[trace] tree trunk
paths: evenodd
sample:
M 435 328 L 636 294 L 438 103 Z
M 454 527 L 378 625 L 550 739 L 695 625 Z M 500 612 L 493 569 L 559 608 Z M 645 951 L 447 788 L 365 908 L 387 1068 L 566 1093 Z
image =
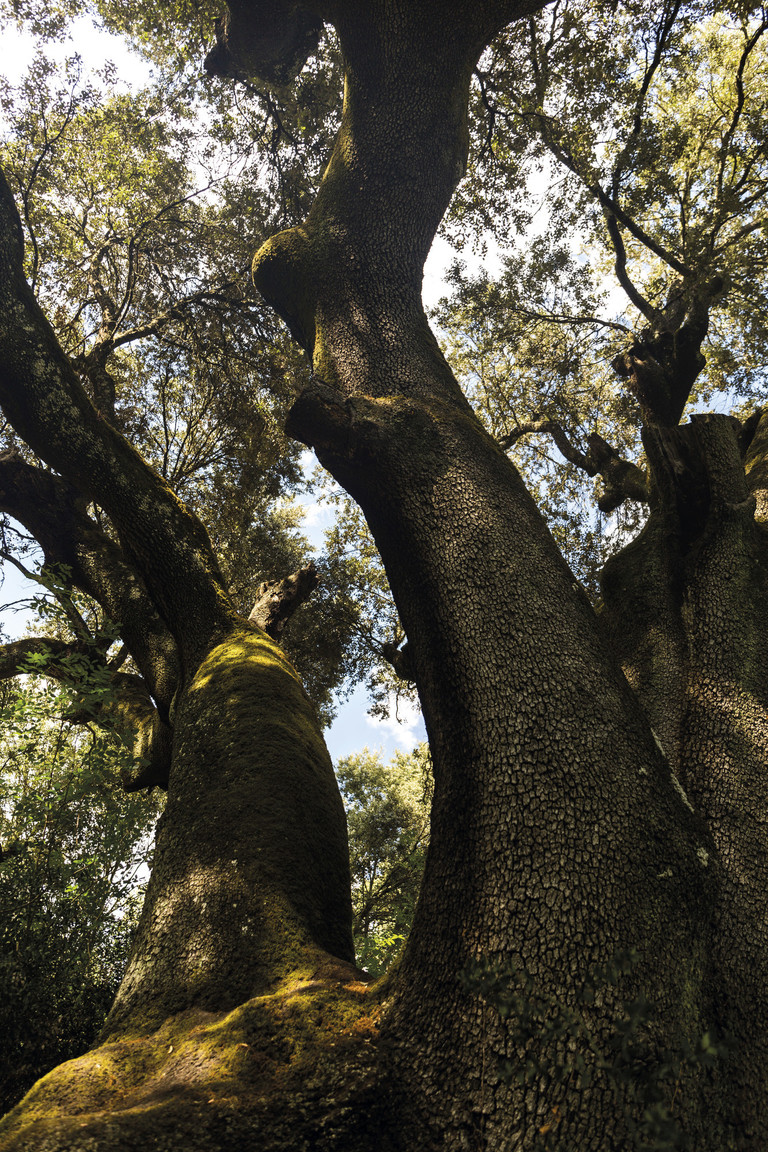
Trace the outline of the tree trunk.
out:
M 159 825 L 152 875 L 128 969 L 98 1044 L 91 1053 L 60 1066 L 40 1081 L 0 1125 L 0 1149 L 118 1152 L 131 1148 L 239 1149 L 268 1129 L 272 1147 L 290 1149 L 308 1123 L 317 1129 L 318 1063 L 322 1071 L 322 1094 L 359 1096 L 370 1091 L 370 1057 L 357 1051 L 368 1039 L 372 1024 L 360 1026 L 336 1049 L 341 1034 L 369 1010 L 353 959 L 346 822 L 338 789 L 313 708 L 286 657 L 272 641 L 246 624 L 209 651 L 173 713 L 174 745 L 167 806 Z M 346 1141 L 353 1116 L 338 1120 Z M 368 1103 L 372 1124 L 378 1109 Z
M 321 191 L 304 226 L 271 240 L 254 260 L 255 282 L 313 354 L 315 378 L 292 411 L 291 427 L 366 511 L 409 639 L 436 772 L 432 833 L 424 886 L 386 1029 L 398 1052 L 407 1109 L 443 1147 L 529 1148 L 549 1126 L 566 1147 L 603 1150 L 629 1141 L 625 1110 L 599 1075 L 589 1091 L 554 1085 L 546 1072 L 527 1088 L 502 1090 L 493 1076 L 497 1057 L 519 1055 L 514 1026 L 504 1028 L 460 987 L 459 975 L 475 957 L 511 957 L 531 973 L 540 992 L 572 1007 L 593 965 L 636 947 L 644 957 L 634 979 L 655 1001 L 658 1046 L 682 1051 L 711 1026 L 710 920 L 720 879 L 712 836 L 682 791 L 603 637 L 593 611 L 559 554 L 519 477 L 470 412 L 428 329 L 417 295 L 424 258 L 436 224 L 463 164 L 466 85 L 483 19 L 485 35 L 498 12 L 492 6 L 445 4 L 429 16 L 384 5 L 362 18 L 343 6 L 336 20 L 348 73 L 342 130 Z M 692 1077 L 675 1104 L 694 1139 L 701 1133 L 702 1087 Z M 606 1045 L 618 991 L 589 1024 Z M 707 1117 L 709 1149 L 720 1147 L 719 1120 Z M 557 1044 L 538 1058 L 552 1069 L 564 1056 Z
M 768 800 L 765 760 L 768 743 L 768 687 L 763 650 L 768 622 L 768 534 L 755 517 L 756 500 L 749 487 L 737 437 L 739 424 L 729 416 L 707 415 L 675 429 L 646 428 L 644 438 L 653 481 L 651 518 L 639 538 L 609 563 L 604 574 L 605 621 L 616 652 L 696 810 L 705 819 L 715 845 L 719 870 L 711 945 L 716 1029 L 731 1040 L 732 1048 L 723 1070 L 722 1117 L 736 1147 L 761 1148 L 768 1142 L 768 836 L 765 819 Z M 764 464 L 764 416 L 749 461 L 756 487 Z
M 349 963 L 353 962 L 349 870 L 344 811 L 329 758 L 310 703 L 290 663 L 274 642 L 245 628 L 210 650 L 176 709 L 174 747 L 167 805 L 160 822 L 150 885 L 130 963 L 102 1036 L 111 1039 L 156 1027 L 171 1016 L 192 1006 L 214 1011 L 227 1010 L 270 989 L 286 973 L 318 960 L 323 950 Z

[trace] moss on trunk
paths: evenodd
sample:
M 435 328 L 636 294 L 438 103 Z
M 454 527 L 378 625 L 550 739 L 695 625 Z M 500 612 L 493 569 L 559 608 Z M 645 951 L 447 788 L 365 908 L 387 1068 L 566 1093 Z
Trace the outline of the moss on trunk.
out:
M 270 993 L 249 1000 L 227 1014 L 191 1009 L 168 1019 L 154 1032 L 108 1043 L 53 1070 L 0 1124 L 0 1152 L 201 1152 L 240 1152 L 247 1147 L 272 1152 L 362 1152 L 390 1147 L 383 1131 L 386 1119 L 377 1026 L 379 1003 L 351 965 L 333 963 L 318 952 L 312 964 L 287 975 Z
M 263 633 L 246 625 L 209 651 L 174 711 L 175 738 L 167 807 L 159 825 L 154 866 L 134 951 L 104 1034 L 112 1037 L 155 1026 L 169 1015 L 195 1005 L 212 1010 L 229 1009 L 268 987 L 318 947 L 346 961 L 352 961 L 350 884 L 345 815 L 332 767 L 312 706 L 290 662 L 280 648 Z

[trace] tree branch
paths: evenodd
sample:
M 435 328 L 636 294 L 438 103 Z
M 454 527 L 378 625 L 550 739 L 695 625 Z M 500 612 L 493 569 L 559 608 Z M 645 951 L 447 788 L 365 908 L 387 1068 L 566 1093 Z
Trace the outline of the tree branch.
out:
M 588 451 L 584 454 L 571 442 L 560 424 L 541 416 L 532 421 L 521 424 L 513 431 L 498 440 L 500 447 L 506 452 L 523 436 L 531 434 L 546 434 L 550 436 L 565 459 L 591 476 L 600 475 L 605 488 L 598 499 L 598 507 L 606 514 L 612 512 L 627 499 L 648 503 L 649 493 L 645 474 L 634 464 L 619 457 L 618 453 L 596 431 L 588 435 Z
M 72 712 L 67 718 L 75 722 L 92 720 L 105 729 L 115 732 L 131 751 L 134 759 L 132 767 L 120 773 L 124 789 L 129 792 L 155 787 L 167 789 L 171 763 L 173 736 L 172 728 L 162 720 L 141 677 L 127 673 L 117 672 L 110 675 L 110 691 L 99 706 Z
M 136 763 L 133 771 L 124 772 L 122 778 L 126 792 L 154 786 L 167 787 L 172 747 L 172 730 L 162 720 L 141 677 L 119 672 L 110 672 L 103 655 L 94 649 L 93 645 L 82 642 L 71 643 L 50 637 L 26 637 L 0 647 L 0 679 L 8 679 L 21 674 L 39 674 L 65 683 L 77 691 L 83 684 L 84 662 L 109 673 L 107 682 L 110 690 L 103 696 L 72 709 L 65 718 L 74 723 L 95 723 L 109 731 L 114 731 L 132 751 Z
M 632 330 L 628 326 L 616 321 L 607 320 L 596 316 L 575 315 L 564 313 L 545 312 L 528 309 L 519 305 L 512 305 L 510 311 L 527 319 L 538 320 L 565 326 L 570 325 L 590 325 L 619 331 L 626 335 L 632 335 Z
M 104 509 L 115 524 L 126 552 L 139 568 L 154 601 L 179 644 L 183 657 L 194 666 L 216 631 L 227 631 L 237 619 L 204 526 L 127 442 L 99 414 L 89 400 L 23 276 L 23 238 L 19 219 L 7 181 L 0 175 L 0 372 L 0 402 L 17 432 L 46 461 Z
M 249 622 L 264 630 L 274 641 L 279 642 L 286 624 L 295 611 L 311 594 L 319 583 L 319 576 L 314 564 L 311 564 L 280 580 L 265 581 L 259 585 L 254 605 L 248 618 Z
M 646 98 L 654 76 L 659 67 L 671 33 L 681 6 L 680 0 L 675 0 L 669 12 L 661 17 L 652 60 L 646 67 L 643 79 L 636 100 L 631 131 L 618 157 L 611 176 L 612 200 L 618 201 L 620 190 L 621 177 L 630 155 L 632 146 L 638 138 L 642 125 L 642 116 Z
M 640 293 L 630 279 L 626 269 L 627 260 L 625 247 L 617 219 L 613 211 L 603 207 L 603 213 L 615 255 L 615 261 L 614 265 L 617 278 L 628 297 L 642 315 L 652 323 L 656 321 L 659 312 Z
M 721 206 L 724 198 L 725 164 L 745 103 L 745 96 L 743 79 L 746 66 L 752 52 L 762 36 L 768 28 L 768 19 L 764 17 L 762 21 L 751 36 L 747 39 L 739 61 L 735 78 L 735 82 L 737 97 L 729 125 L 721 139 L 720 158 L 716 187 L 715 214 Z
M 41 637 L 26 637 L 0 646 L 0 680 L 34 672 L 70 683 L 72 682 L 72 672 L 67 670 L 63 661 L 74 656 L 81 657 L 92 657 L 94 653 L 93 647 L 83 641 L 72 642 L 46 636 Z
M 110 619 L 119 625 L 122 637 L 157 702 L 162 714 L 166 716 L 178 684 L 179 673 L 177 649 L 172 636 L 160 618 L 137 572 L 127 561 L 118 544 L 107 536 L 85 512 L 85 501 L 78 491 L 63 478 L 28 464 L 15 451 L 0 456 L 0 510 L 12 516 L 29 530 L 41 546 L 48 564 L 65 567 L 69 572 L 73 585 L 97 601 Z

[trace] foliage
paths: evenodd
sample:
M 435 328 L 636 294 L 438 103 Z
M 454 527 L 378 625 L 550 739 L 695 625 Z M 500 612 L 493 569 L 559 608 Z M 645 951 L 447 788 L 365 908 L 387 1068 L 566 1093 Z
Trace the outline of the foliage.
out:
M 529 972 L 509 960 L 481 958 L 459 975 L 465 991 L 481 998 L 509 1027 L 509 1050 L 516 1054 L 500 1057 L 496 1071 L 500 1082 L 522 1084 L 537 1081 L 586 1091 L 598 1078 L 609 1086 L 624 1117 L 633 1147 L 638 1152 L 674 1152 L 692 1147 L 675 1114 L 674 1105 L 681 1083 L 695 1069 L 711 1069 L 729 1046 L 724 1041 L 716 1043 L 707 1031 L 693 1043 L 684 1041 L 677 1050 L 660 1050 L 653 1036 L 654 1007 L 641 989 L 628 1000 L 619 999 L 622 987 L 632 977 L 642 960 L 635 949 L 615 954 L 607 964 L 593 968 L 573 1008 L 542 992 Z M 608 1037 L 595 1037 L 590 1021 L 590 1008 L 602 999 L 615 1001 Z M 557 1130 L 561 1117 L 556 1104 L 538 1129 L 537 1148 L 561 1149 Z
M 247 617 L 260 582 L 282 578 L 315 559 L 322 585 L 287 628 L 284 642 L 326 724 L 334 717 L 336 692 L 345 679 L 364 676 L 372 654 L 346 655 L 361 609 L 347 593 L 350 572 L 335 559 L 316 556 L 301 530 L 301 498 L 309 484 L 299 465 L 299 447 L 282 433 L 285 414 L 306 373 L 300 355 L 250 285 L 249 259 L 268 232 L 299 217 L 319 175 L 319 158 L 336 126 L 335 55 L 330 44 L 302 82 L 318 96 L 307 104 L 324 124 L 310 132 L 301 93 L 292 95 L 290 109 L 255 91 L 221 89 L 203 96 L 187 78 L 157 76 L 144 90 L 125 89 L 111 66 L 87 77 L 77 55 L 57 65 L 42 50 L 18 87 L 0 83 L 0 107 L 5 125 L 0 160 L 17 196 L 25 228 L 27 273 L 70 359 L 96 404 L 207 525 L 236 605 Z M 5 520 L 3 556 L 18 565 L 28 545 L 11 521 Z M 279 170 L 280 209 L 270 208 L 274 171 Z M 96 519 L 111 532 L 108 518 L 96 507 Z M 6 429 L 9 444 L 27 454 Z
M 768 322 L 765 121 L 767 24 L 763 7 L 752 4 L 716 9 L 701 3 L 565 0 L 511 25 L 487 51 L 476 70 L 472 122 L 474 129 L 469 176 L 454 200 L 445 227 L 454 240 L 496 252 L 501 268 L 498 278 L 454 268 L 451 295 L 435 313 L 451 361 L 476 409 L 496 438 L 514 440 L 510 451 L 577 574 L 596 597 L 597 575 L 606 558 L 642 524 L 644 510 L 630 501 L 613 516 L 594 509 L 604 486 L 563 454 L 548 430 L 531 431 L 531 425 L 557 423 L 571 445 L 582 452 L 591 433 L 605 438 L 621 458 L 645 466 L 639 435 L 640 405 L 616 366 L 626 348 L 643 347 L 660 329 L 674 333 L 696 308 L 708 315 L 704 366 L 690 389 L 689 407 L 753 407 L 766 401 L 764 350 Z
M 31 680 L 3 685 L 0 790 L 0 1062 L 0 1110 L 7 1110 L 47 1069 L 85 1050 L 94 1041 L 120 982 L 142 898 L 143 875 L 150 858 L 150 835 L 159 803 L 144 794 L 124 794 L 120 784 L 120 768 L 129 754 L 117 740 L 106 733 L 74 730 L 61 715 L 68 702 L 50 683 Z
M 431 800 L 431 780 L 428 747 L 422 743 L 409 754 L 397 752 L 388 765 L 382 762 L 380 755 L 367 749 L 339 761 L 336 770 L 347 812 L 357 964 L 374 975 L 381 974 L 399 952 L 409 932 L 420 888 L 429 833 L 429 812 Z

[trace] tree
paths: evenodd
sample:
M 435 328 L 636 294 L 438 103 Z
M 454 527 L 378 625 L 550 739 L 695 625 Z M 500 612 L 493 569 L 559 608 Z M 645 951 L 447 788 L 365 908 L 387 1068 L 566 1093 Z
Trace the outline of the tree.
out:
M 337 31 L 345 68 L 345 107 L 333 153 L 305 222 L 268 238 L 253 261 L 256 285 L 312 359 L 313 372 L 294 401 L 287 424 L 360 505 L 381 554 L 403 626 L 429 733 L 435 788 L 425 876 L 406 953 L 377 1016 L 350 966 L 349 893 L 341 806 L 313 716 L 283 653 L 237 614 L 201 524 L 90 404 L 23 280 L 21 235 L 11 196 L 2 185 L 2 404 L 18 435 L 56 471 L 23 479 L 46 486 L 45 512 L 56 504 L 75 578 L 108 607 L 151 690 L 172 747 L 169 799 L 136 947 L 99 1050 L 53 1073 L 4 1123 L 5 1146 L 127 1148 L 153 1140 L 161 1147 L 390 1148 L 637 1148 L 643 1098 L 606 1074 L 624 1007 L 652 999 L 655 1012 L 643 1016 L 645 1077 L 664 1086 L 669 1067 L 679 1069 L 665 1102 L 692 1148 L 714 1150 L 765 1146 L 766 1053 L 764 748 L 765 694 L 759 656 L 765 621 L 765 536 L 751 493 L 762 485 L 764 438 L 760 419 L 744 427 L 715 414 L 680 427 L 684 338 L 700 320 L 700 291 L 692 293 L 681 329 L 669 334 L 654 312 L 651 351 L 672 353 L 671 369 L 640 379 L 642 350 L 626 353 L 645 427 L 652 511 L 647 528 L 605 572 L 605 610 L 598 616 L 562 556 L 515 468 L 472 411 L 431 334 L 419 300 L 423 262 L 467 160 L 469 80 L 483 50 L 508 24 L 536 7 L 507 0 L 260 3 L 230 6 L 207 64 L 212 73 L 288 85 L 315 46 L 324 20 Z M 464 974 L 482 960 L 511 961 L 560 1021 L 582 1012 L 583 1027 L 528 1030 L 478 997 Z M 711 1032 L 730 1037 L 716 1068 L 688 1057 Z M 590 1000 L 584 990 L 635 950 L 641 956 L 619 984 L 604 980 Z M 120 541 L 98 533 L 82 504 L 89 499 L 105 511 Z M 533 1076 L 495 1078 L 498 1059 Z M 574 1075 L 556 1078 L 550 1070 L 573 1061 Z
M 120 770 L 130 753 L 115 736 L 95 730 L 80 735 L 61 714 L 71 708 L 71 700 L 56 687 L 4 685 L 3 775 L 0 824 L 0 976 L 3 1038 L 0 1053 L 0 1108 L 11 1108 L 39 1077 L 63 1060 L 78 1055 L 94 1042 L 120 983 L 136 918 L 139 887 L 138 873 L 147 861 L 151 828 L 158 814 L 157 802 L 141 794 L 123 792 L 119 786 Z
M 452 359 L 490 429 L 513 454 L 555 527 L 556 537 L 581 576 L 592 581 L 606 559 L 606 545 L 580 533 L 574 507 L 595 501 L 587 476 L 600 475 L 599 510 L 608 516 L 628 500 L 649 503 L 639 430 L 650 374 L 678 376 L 678 402 L 690 412 L 694 405 L 738 406 L 745 417 L 765 400 L 761 364 L 766 314 L 764 294 L 764 206 L 766 173 L 760 115 L 764 103 L 765 19 L 747 10 L 737 19 L 664 5 L 639 29 L 620 12 L 609 15 L 611 37 L 598 37 L 590 5 L 566 4 L 552 9 L 538 21 L 513 28 L 487 54 L 478 73 L 475 173 L 463 190 L 456 213 L 464 223 L 483 209 L 485 186 L 494 184 L 496 220 L 482 221 L 498 237 L 517 178 L 533 166 L 543 167 L 551 182 L 525 205 L 515 196 L 515 219 L 529 228 L 543 196 L 552 226 L 506 258 L 507 270 L 498 283 L 456 275 L 456 299 L 439 313 L 440 324 L 450 330 Z M 565 98 L 566 88 L 578 63 L 579 100 Z M 609 265 L 617 280 L 608 297 L 605 273 Z M 583 242 L 578 256 L 569 249 L 576 231 Z M 626 306 L 617 312 L 616 296 L 626 294 Z M 546 459 L 549 445 L 556 448 L 557 462 Z M 589 61 L 584 60 L 583 40 L 591 44 Z
M 344 758 L 335 766 L 347 813 L 350 854 L 356 959 L 359 965 L 374 976 L 381 975 L 400 952 L 409 933 L 420 888 L 428 837 L 431 783 L 427 748 L 423 744 L 408 756 L 398 751 L 388 765 L 383 764 L 379 755 L 368 751 Z

